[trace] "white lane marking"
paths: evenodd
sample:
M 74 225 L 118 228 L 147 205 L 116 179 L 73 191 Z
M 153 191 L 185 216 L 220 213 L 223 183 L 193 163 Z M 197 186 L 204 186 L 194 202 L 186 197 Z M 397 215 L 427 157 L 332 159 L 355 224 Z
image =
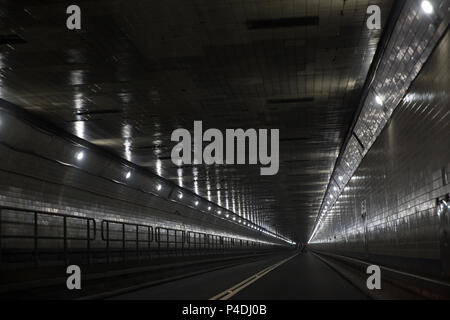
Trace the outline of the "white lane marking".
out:
M 230 298 L 262 277 L 280 266 L 298 255 L 300 253 L 296 253 L 296 254 L 277 263 L 268 267 L 267 267 L 246 279 L 220 293 L 209 299 L 210 300 L 226 300 Z

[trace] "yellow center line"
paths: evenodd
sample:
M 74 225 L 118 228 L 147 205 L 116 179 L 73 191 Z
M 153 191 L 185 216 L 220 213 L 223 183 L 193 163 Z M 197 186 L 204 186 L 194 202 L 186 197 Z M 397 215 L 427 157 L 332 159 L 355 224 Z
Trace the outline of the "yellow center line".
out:
M 220 293 L 209 299 L 210 300 L 226 300 L 230 298 L 239 292 L 267 274 L 293 258 L 299 254 L 297 252 L 296 254 L 279 262 L 267 267 L 246 279 Z

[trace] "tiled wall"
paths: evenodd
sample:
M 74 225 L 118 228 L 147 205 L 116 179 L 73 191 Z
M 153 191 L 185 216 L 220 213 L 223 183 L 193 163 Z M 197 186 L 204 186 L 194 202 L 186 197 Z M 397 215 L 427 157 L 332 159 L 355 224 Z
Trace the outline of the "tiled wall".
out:
M 448 277 L 450 270 L 442 262 L 449 259 L 449 251 L 444 248 L 444 242 L 449 240 L 444 231 L 449 229 L 449 210 L 438 215 L 437 205 L 438 201 L 448 198 L 450 187 L 445 177 L 450 174 L 450 32 L 447 32 L 395 111 L 391 119 L 369 151 L 320 229 L 311 245 L 318 249 L 337 252 L 382 264 L 439 277 Z
M 101 219 L 124 221 L 184 230 L 202 232 L 259 241 L 281 243 L 258 232 L 226 221 L 205 212 L 205 207 L 202 211 L 194 210 L 191 195 L 186 194 L 183 200 L 188 206 L 173 201 L 174 195 L 170 195 L 172 187 L 154 177 L 133 169 L 131 178 L 127 180 L 123 177 L 129 168 L 100 152 L 77 145 L 39 127 L 6 110 L 0 111 L 0 206 L 8 206 L 90 217 L 98 220 L 97 228 Z M 83 161 L 77 161 L 75 155 L 82 149 L 85 155 Z M 160 182 L 164 187 L 158 192 L 155 187 Z M 17 226 L 17 232 L 23 232 L 23 227 Z M 5 212 L 2 219 L 7 219 Z M 9 233 L 15 231 L 10 229 Z
M 339 196 L 374 143 L 408 90 L 446 31 L 450 23 L 450 0 L 430 0 L 433 9 L 429 14 L 423 10 L 421 0 L 397 1 L 394 17 L 395 23 L 389 24 L 384 30 L 384 37 L 377 50 L 377 57 L 372 64 L 372 72 L 367 78 L 366 87 L 361 96 L 360 111 L 348 135 L 347 141 L 342 149 L 332 175 L 311 235 L 310 240 L 315 239 L 317 228 L 322 222 L 323 218 Z

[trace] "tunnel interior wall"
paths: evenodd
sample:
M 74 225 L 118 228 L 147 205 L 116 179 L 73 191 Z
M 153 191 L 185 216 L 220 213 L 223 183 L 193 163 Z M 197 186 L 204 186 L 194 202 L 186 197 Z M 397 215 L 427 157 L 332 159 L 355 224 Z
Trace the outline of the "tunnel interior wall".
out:
M 448 209 L 439 211 L 438 207 L 441 200 L 447 200 L 450 193 L 449 177 L 450 173 L 450 98 L 449 94 L 450 82 L 450 34 L 447 30 L 445 35 L 397 108 L 389 122 L 365 157 L 349 183 L 310 244 L 312 248 L 358 258 L 380 264 L 431 276 L 448 278 L 450 273 L 448 261 L 450 257 L 448 233 L 449 227 Z
M 259 232 L 225 220 L 206 211 L 205 202 L 200 201 L 199 210 L 195 209 L 193 196 L 186 192 L 180 202 L 176 200 L 177 192 L 171 192 L 173 187 L 154 176 L 127 167 L 122 163 L 96 150 L 92 150 L 82 145 L 78 145 L 10 112 L 9 107 L 0 112 L 0 206 L 34 210 L 92 218 L 97 221 L 96 225 L 99 229 L 102 220 L 107 220 L 148 225 L 159 227 L 198 232 L 280 245 L 282 242 Z M 18 216 L 3 209 L 1 215 L 2 222 L 13 219 L 20 220 L 18 224 L 10 223 L 1 223 L 1 234 L 18 235 L 23 234 L 27 215 Z M 32 242 L 27 242 L 11 239 L 2 241 L 2 247 L 13 246 L 32 246 Z M 82 150 L 85 155 L 82 161 L 77 161 L 76 154 Z M 131 179 L 126 179 L 125 175 L 128 170 L 132 171 Z M 158 183 L 162 184 L 162 191 L 154 190 Z M 54 232 L 62 233 L 62 229 L 55 228 Z M 42 224 L 52 224 L 50 218 Z M 55 242 L 48 241 L 48 245 L 55 245 Z

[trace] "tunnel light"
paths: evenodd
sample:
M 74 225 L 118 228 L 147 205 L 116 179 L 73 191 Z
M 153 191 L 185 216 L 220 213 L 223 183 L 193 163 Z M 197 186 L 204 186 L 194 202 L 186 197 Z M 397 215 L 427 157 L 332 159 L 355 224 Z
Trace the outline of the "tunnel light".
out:
M 162 188 L 162 185 L 160 184 L 159 183 L 156 187 L 156 188 L 159 192 Z
M 443 200 L 439 203 L 437 211 L 437 215 L 440 216 L 445 212 L 448 207 L 448 205 L 446 201 Z
M 183 198 L 183 193 L 179 192 L 181 193 L 178 193 L 178 198 L 181 199 Z
M 381 106 L 383 105 L 383 101 L 381 97 L 377 95 L 375 99 L 377 104 Z
M 226 218 L 229 218 L 229 214 L 226 214 Z
M 79 161 L 81 161 L 84 157 L 84 153 L 85 152 L 81 151 L 76 153 L 75 158 Z
M 429 14 L 433 13 L 434 9 L 432 3 L 431 5 L 430 1 L 422 1 L 422 2 L 421 6 L 423 11 L 427 14 Z
M 242 220 L 240 219 L 237 221 L 240 223 L 242 223 Z
M 233 221 L 237 220 L 236 219 L 236 217 L 233 217 Z
M 128 171 L 125 176 L 126 179 L 129 179 L 131 177 L 131 173 L 132 172 Z
M 217 211 L 218 215 L 221 215 L 221 210 L 219 210 Z
M 244 225 L 247 225 L 246 221 L 245 223 L 244 221 Z
M 211 211 L 212 207 L 211 209 L 211 206 L 208 206 L 207 210 L 210 211 Z
M 195 206 L 198 206 L 199 205 L 199 201 L 195 201 Z

